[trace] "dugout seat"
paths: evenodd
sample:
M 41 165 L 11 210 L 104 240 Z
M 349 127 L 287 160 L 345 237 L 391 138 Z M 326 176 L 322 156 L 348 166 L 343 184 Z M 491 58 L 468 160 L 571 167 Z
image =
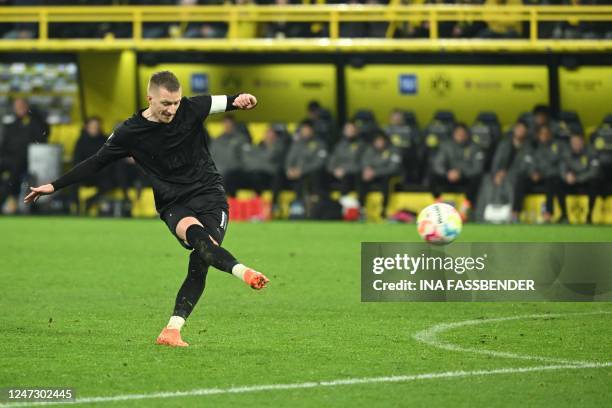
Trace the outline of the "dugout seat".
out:
M 434 120 L 436 120 L 446 124 L 451 127 L 456 123 L 456 119 L 454 114 L 452 111 L 444 110 L 438 110 L 434 115 Z
M 542 194 L 533 193 L 526 196 L 523 205 L 523 210 L 519 218 L 522 223 L 535 224 L 543 223 L 543 210 L 546 199 L 546 195 Z M 584 195 L 569 195 L 565 198 L 568 210 L 568 219 L 570 224 L 583 224 L 587 222 L 588 202 L 588 196 Z M 597 197 L 593 211 L 593 222 L 596 224 L 612 224 L 612 196 L 603 198 Z M 557 199 L 554 199 L 553 222 L 559 219 L 561 214 L 560 208 Z
M 455 124 L 455 116 L 453 112 L 444 110 L 436 112 L 433 117 L 432 120 L 426 127 L 422 133 L 422 137 L 424 142 L 424 154 L 422 175 L 426 180 L 431 172 L 432 161 L 435 154 L 438 149 L 441 142 L 448 140 L 451 138 L 453 128 Z
M 569 125 L 579 126 L 581 128 L 583 127 L 579 115 L 574 111 L 562 111 L 559 116 L 559 120 L 560 122 L 564 122 Z
M 447 140 L 451 137 L 453 128 L 455 124 L 455 117 L 453 113 L 449 111 L 442 110 L 435 113 L 432 119 L 426 127 L 423 132 L 425 144 L 428 149 L 437 149 L 441 141 Z
M 455 122 L 455 117 L 453 113 L 449 111 L 437 111 L 431 121 L 424 130 L 425 140 L 426 146 L 430 149 L 436 149 L 441 141 L 449 139 L 452 133 Z
M 409 126 L 414 129 L 419 129 L 419 125 L 418 120 L 414 112 L 412 111 L 403 111 L 402 114 L 403 114 L 404 122 L 407 126 Z
M 605 140 L 612 140 L 612 123 L 606 123 L 604 122 L 599 126 L 589 135 L 589 139 L 591 143 L 594 143 L 597 138 L 600 137 L 604 139 Z
M 577 113 L 573 111 L 562 111 L 559 116 L 559 120 L 555 129 L 552 130 L 556 133 L 556 136 L 564 140 L 568 140 L 571 134 L 584 134 L 582 123 Z
M 528 126 L 531 129 L 534 125 L 534 116 L 532 112 L 523 112 L 518 116 L 516 122 L 521 121 L 525 122 Z
M 499 128 L 501 131 L 501 125 L 498 116 L 495 112 L 491 111 L 480 111 L 475 120 L 475 122 L 481 122 L 488 125 L 488 126 L 495 127 Z
M 362 138 L 369 142 L 372 138 L 374 133 L 378 128 L 377 121 L 373 111 L 365 109 L 361 109 L 354 114 L 352 118 L 358 128 Z

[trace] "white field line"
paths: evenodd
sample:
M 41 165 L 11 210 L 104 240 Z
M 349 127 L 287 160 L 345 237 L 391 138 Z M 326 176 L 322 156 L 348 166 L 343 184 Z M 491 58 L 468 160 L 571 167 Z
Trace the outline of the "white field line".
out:
M 339 386 L 365 384 L 410 382 L 423 380 L 524 373 L 559 370 L 567 370 L 612 367 L 612 362 L 591 362 L 571 361 L 553 358 L 517 354 L 506 352 L 499 352 L 463 347 L 436 339 L 437 336 L 444 332 L 455 328 L 497 322 L 525 319 L 551 318 L 612 313 L 612 312 L 598 312 L 555 314 L 539 314 L 487 319 L 469 320 L 459 322 L 439 324 L 417 333 L 413 337 L 417 340 L 429 345 L 447 350 L 491 355 L 497 357 L 555 362 L 561 362 L 561 364 L 538 366 L 466 371 L 454 371 L 395 376 L 373 377 L 339 379 L 326 381 L 280 384 L 270 384 L 223 388 L 207 388 L 184 391 L 150 393 L 146 394 L 131 394 L 101 397 L 90 397 L 80 398 L 72 402 L 41 402 L 0 404 L 0 407 L 19 407 L 49 405 L 69 405 L 155 399 L 246 393 Z
M 424 380 L 481 376 L 537 372 L 546 371 L 581 369 L 612 367 L 612 361 L 602 363 L 592 363 L 568 365 L 552 365 L 484 370 L 439 372 L 409 375 L 339 379 L 327 381 L 260 385 L 223 388 L 207 388 L 173 392 L 164 392 L 144 394 L 131 394 L 103 397 L 95 397 L 79 398 L 75 402 L 39 403 L 13 403 L 0 406 L 5 407 L 17 407 L 65 404 L 69 405 L 155 399 L 232 394 L 241 394 L 257 392 L 315 388 L 367 384 L 410 382 Z
M 574 313 L 554 314 L 537 314 L 485 319 L 468 320 L 450 323 L 444 323 L 435 325 L 425 330 L 416 333 L 412 336 L 417 340 L 428 345 L 445 350 L 460 352 L 489 355 L 495 357 L 507 358 L 538 361 L 569 365 L 581 365 L 590 364 L 590 362 L 561 359 L 552 357 L 536 356 L 499 351 L 485 350 L 477 348 L 460 346 L 450 342 L 439 339 L 441 334 L 450 330 L 468 326 L 474 326 L 484 324 L 517 320 L 553 318 L 590 315 L 607 314 L 611 314 L 612 312 L 599 311 L 599 312 Z

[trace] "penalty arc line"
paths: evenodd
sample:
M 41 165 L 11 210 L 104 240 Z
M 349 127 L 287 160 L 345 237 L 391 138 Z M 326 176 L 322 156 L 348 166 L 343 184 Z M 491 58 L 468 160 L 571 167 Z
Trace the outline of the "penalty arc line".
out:
M 596 315 L 608 315 L 612 313 L 607 311 L 598 311 L 594 312 L 553 314 L 536 314 L 494 318 L 471 320 L 467 320 L 456 322 L 438 324 L 417 333 L 413 335 L 413 338 L 425 344 L 438 348 L 450 351 L 463 352 L 488 355 L 495 357 L 528 360 L 532 360 L 567 365 L 582 365 L 592 363 L 588 361 L 581 361 L 569 360 L 551 357 L 528 355 L 502 351 L 487 350 L 462 346 L 439 339 L 439 336 L 443 333 L 458 328 L 470 326 L 475 326 L 483 324 L 503 322 L 516 320 L 537 319 L 546 319 L 577 316 Z
M 612 362 L 604 362 L 602 363 L 590 363 L 574 365 L 552 365 L 525 367 L 505 368 L 487 370 L 455 371 L 393 376 L 339 379 L 328 381 L 259 385 L 223 388 L 207 388 L 173 392 L 164 392 L 144 394 L 131 394 L 103 397 L 92 397 L 80 398 L 72 402 L 49 402 L 15 403 L 0 405 L 2 407 L 19 407 L 49 405 L 74 405 L 79 404 L 156 399 L 214 395 L 251 393 L 256 392 L 314 388 L 366 384 L 411 382 L 415 381 L 450 378 L 524 373 L 559 370 L 567 370 L 612 367 Z

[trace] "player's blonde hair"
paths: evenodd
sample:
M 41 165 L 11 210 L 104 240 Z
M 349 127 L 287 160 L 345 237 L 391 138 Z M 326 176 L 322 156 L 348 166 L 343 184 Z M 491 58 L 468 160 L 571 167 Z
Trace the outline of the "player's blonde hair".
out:
M 170 92 L 177 92 L 181 86 L 179 81 L 173 72 L 167 71 L 160 71 L 152 74 L 149 80 L 148 87 L 149 92 L 154 88 L 164 88 Z

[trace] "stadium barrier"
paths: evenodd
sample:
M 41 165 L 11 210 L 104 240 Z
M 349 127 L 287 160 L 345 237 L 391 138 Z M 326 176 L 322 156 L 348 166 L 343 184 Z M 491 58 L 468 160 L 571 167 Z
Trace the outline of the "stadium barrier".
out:
M 230 204 L 230 218 L 235 221 L 268 220 L 272 214 L 268 214 L 271 205 L 272 195 L 270 191 L 264 191 L 261 197 L 267 208 L 262 208 L 262 202 L 254 202 L 255 194 L 252 190 L 240 190 Z M 391 215 L 401 211 L 408 211 L 417 214 L 425 207 L 435 202 L 430 192 L 393 192 L 390 197 L 387 214 Z M 143 188 L 139 198 L 135 189 L 127 189 L 132 206 L 131 216 L 137 218 L 152 218 L 158 216 L 154 204 L 152 188 Z M 542 215 L 545 201 L 545 194 L 530 194 L 525 198 L 523 211 L 520 215 L 520 222 L 534 224 L 543 223 Z M 568 211 L 568 220 L 570 224 L 583 224 L 587 222 L 588 200 L 587 195 L 568 195 L 566 199 Z M 597 197 L 593 213 L 593 223 L 598 224 L 612 225 L 612 196 Z M 374 222 L 383 222 L 381 215 L 383 199 L 382 192 L 370 192 L 366 199 L 365 211 L 367 221 Z M 273 215 L 279 219 L 289 219 L 289 204 L 295 199 L 295 193 L 291 191 L 282 191 L 279 195 L 278 213 Z M 79 209 L 83 212 L 86 200 L 97 192 L 96 187 L 80 187 L 78 192 L 79 202 Z M 464 201 L 465 195 L 458 193 L 444 193 L 440 196 L 442 201 L 458 206 Z M 108 192 L 108 197 L 118 200 L 122 198 L 120 191 Z M 560 208 L 556 199 L 553 220 L 557 220 L 560 216 Z M 98 206 L 94 204 L 86 215 L 94 216 L 98 215 Z M 332 198 L 338 198 L 339 192 L 331 192 Z M 268 213 L 265 217 L 259 216 Z
M 228 52 L 244 51 L 255 52 L 291 51 L 342 52 L 376 51 L 381 52 L 408 51 L 436 52 L 441 51 L 478 51 L 487 52 L 508 51 L 531 52 L 566 51 L 585 51 L 602 52 L 612 49 L 612 39 L 555 40 L 538 38 L 538 24 L 548 22 L 601 22 L 612 21 L 612 6 L 540 6 L 508 5 L 503 6 L 453 5 L 295 5 L 286 6 L 224 5 L 220 6 L 160 6 L 2 7 L 0 23 L 34 23 L 39 25 L 38 38 L 18 40 L 8 39 L 0 41 L 0 51 L 57 51 L 98 50 L 177 51 L 200 50 Z M 497 39 L 440 39 L 439 24 L 448 21 L 467 22 L 479 21 L 494 22 L 516 22 L 528 25 L 528 38 L 507 40 Z M 226 23 L 228 28 L 227 39 L 187 39 L 183 38 L 153 39 L 143 38 L 143 24 L 176 22 L 180 28 L 191 22 Z M 130 38 L 72 39 L 49 38 L 49 23 L 129 23 L 133 27 Z M 258 25 L 275 22 L 297 22 L 328 25 L 328 37 L 304 39 L 274 39 L 256 38 Z M 352 22 L 382 22 L 388 24 L 385 38 L 340 38 L 340 24 Z M 407 22 L 418 23 L 425 21 L 429 23 L 429 39 L 393 39 L 393 33 L 398 25 Z

